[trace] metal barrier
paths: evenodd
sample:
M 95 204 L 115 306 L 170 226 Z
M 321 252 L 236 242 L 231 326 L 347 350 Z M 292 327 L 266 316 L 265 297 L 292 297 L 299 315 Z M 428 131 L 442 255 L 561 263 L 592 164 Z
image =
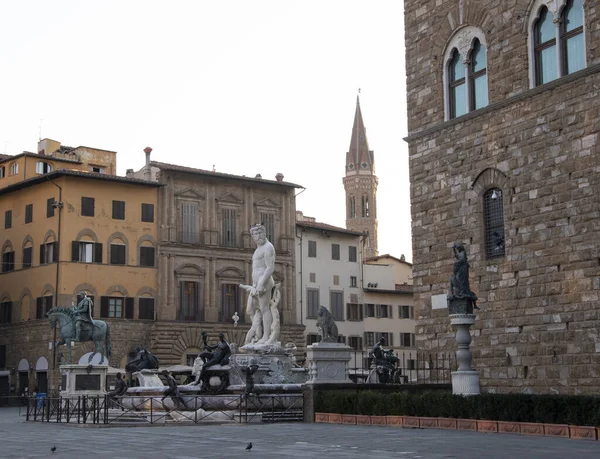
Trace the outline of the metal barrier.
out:
M 202 395 L 186 396 L 186 409 L 168 409 L 162 402 L 162 396 L 127 396 L 128 402 L 125 406 L 121 397 L 114 399 L 107 396 L 80 396 L 76 398 L 48 397 L 41 400 L 32 397 L 26 400 L 26 421 L 87 424 L 137 424 L 198 423 L 205 421 L 243 423 L 254 422 L 290 422 L 303 420 L 303 394 L 263 394 L 249 397 L 243 394 L 230 394 L 228 395 Z
M 408 352 L 399 351 L 395 355 L 398 359 L 396 366 L 398 377 L 391 381 L 390 384 L 446 384 L 451 383 L 451 372 L 456 370 L 456 358 L 454 353 L 429 353 L 412 351 Z M 350 379 L 356 383 L 360 383 L 365 382 L 373 368 L 373 359 L 368 351 L 353 351 L 350 363 Z

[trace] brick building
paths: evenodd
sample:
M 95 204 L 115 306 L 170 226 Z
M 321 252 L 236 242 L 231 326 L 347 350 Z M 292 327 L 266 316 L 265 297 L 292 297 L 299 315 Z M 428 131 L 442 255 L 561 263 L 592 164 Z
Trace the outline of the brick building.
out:
M 417 346 L 424 350 L 450 350 L 456 347 L 448 316 L 445 299 L 453 264 L 452 244 L 457 240 L 466 243 L 471 267 L 471 287 L 480 298 L 477 320 L 471 331 L 474 366 L 480 371 L 482 391 L 554 393 L 594 393 L 600 388 L 600 337 L 597 330 L 600 323 L 600 156 L 598 131 L 600 124 L 600 12 L 594 0 L 435 0 L 406 0 L 405 6 L 408 130 L 412 215 L 414 298 L 417 309 Z

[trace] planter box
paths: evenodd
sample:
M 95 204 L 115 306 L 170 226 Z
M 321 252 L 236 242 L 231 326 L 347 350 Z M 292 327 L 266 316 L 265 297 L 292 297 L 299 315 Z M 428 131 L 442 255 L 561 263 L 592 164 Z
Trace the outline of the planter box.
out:
M 370 420 L 370 416 L 366 415 L 356 415 L 356 424 L 359 425 L 369 425 L 371 424 Z
M 520 426 L 518 422 L 517 422 L 498 421 L 498 433 L 503 433 L 520 434 Z
M 337 424 L 341 424 L 342 422 L 342 415 L 340 414 L 330 413 L 328 416 L 328 423 Z
M 371 425 L 384 426 L 388 425 L 387 424 L 387 421 L 386 416 L 371 416 L 370 419 Z
M 418 417 L 408 416 L 404 416 L 403 419 L 403 427 L 418 428 L 419 426 L 419 419 Z
M 477 425 L 476 420 L 466 419 L 457 419 L 457 429 L 460 430 L 476 431 L 477 429 Z
M 477 420 L 476 422 L 477 426 L 477 430 L 483 432 L 488 432 L 497 433 L 498 431 L 498 425 L 497 421 L 485 420 Z
M 391 426 L 402 427 L 403 425 L 403 416 L 386 416 L 387 420 L 387 426 Z
M 552 436 L 569 438 L 570 434 L 568 425 L 560 424 L 544 424 L 544 435 L 548 436 Z
M 342 415 L 342 424 L 345 424 L 356 425 L 356 415 Z
M 570 433 L 570 437 L 576 439 L 582 439 L 597 440 L 597 431 L 595 427 L 581 426 L 576 426 L 570 425 L 569 427 Z
M 438 427 L 444 429 L 456 429 L 457 427 L 457 419 L 453 418 L 438 418 Z
M 427 417 L 419 417 L 419 427 L 424 428 L 438 428 L 438 422 L 437 418 Z
M 327 423 L 329 415 L 326 413 L 315 413 L 315 423 Z
M 520 427 L 520 432 L 521 434 L 532 435 L 544 435 L 544 431 L 543 424 L 539 423 L 519 423 Z

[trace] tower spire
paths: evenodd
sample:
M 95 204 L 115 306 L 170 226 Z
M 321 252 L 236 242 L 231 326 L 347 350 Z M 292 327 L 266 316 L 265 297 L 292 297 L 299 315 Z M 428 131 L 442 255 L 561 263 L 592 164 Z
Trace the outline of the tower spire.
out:
M 370 257 L 378 255 L 377 238 L 378 225 L 377 220 L 376 195 L 378 180 L 375 174 L 374 159 L 374 153 L 369 148 L 361 110 L 359 93 L 357 94 L 354 120 L 349 151 L 346 154 L 346 168 L 343 180 L 346 196 L 346 207 L 347 211 L 346 222 L 346 227 L 351 230 L 366 234 L 363 256 Z

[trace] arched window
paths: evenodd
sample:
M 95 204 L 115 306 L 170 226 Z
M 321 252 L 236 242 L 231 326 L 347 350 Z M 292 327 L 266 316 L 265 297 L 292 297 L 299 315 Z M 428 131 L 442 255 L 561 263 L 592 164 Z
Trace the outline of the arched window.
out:
M 12 175 L 17 175 L 18 173 L 18 162 L 17 164 L 16 162 L 12 164 L 10 168 L 11 174 Z
M 549 2 L 542 0 L 535 0 L 529 23 L 530 39 L 529 43 L 530 57 L 530 83 L 532 87 L 544 84 L 561 77 L 585 68 L 586 64 L 584 32 L 584 17 L 583 0 L 557 0 L 553 2 Z
M 581 70 L 585 67 L 585 51 L 583 29 L 583 11 L 582 0 L 569 0 L 563 11 L 561 19 L 561 42 L 563 54 L 563 71 L 565 75 Z
M 471 97 L 470 105 L 471 110 L 475 110 L 487 106 L 488 102 L 487 77 L 486 72 L 486 49 L 481 44 L 480 40 L 475 38 L 473 45 L 473 49 L 471 53 L 470 66 L 470 72 L 469 76 Z
M 466 96 L 465 73 L 465 68 L 460 54 L 457 49 L 454 49 L 448 67 L 448 87 L 450 115 L 450 119 L 464 115 L 466 112 Z
M 348 218 L 354 218 L 356 217 L 355 198 L 354 196 L 350 196 L 348 200 Z
M 485 253 L 487 259 L 495 258 L 504 256 L 505 252 L 504 226 L 503 203 L 503 194 L 501 188 L 493 188 L 486 190 L 483 196 L 484 231 Z
M 39 174 L 45 174 L 50 172 L 53 170 L 52 165 L 46 162 L 42 161 L 38 161 L 36 164 L 36 173 Z
M 555 28 L 552 15 L 546 7 L 542 7 L 540 11 L 540 15 L 534 26 L 535 63 L 536 77 L 536 85 L 540 85 L 558 78 L 558 66 L 556 60 L 556 43 Z
M 487 48 L 485 36 L 479 28 L 472 26 L 468 26 L 460 29 L 453 35 L 448 44 L 444 56 L 444 75 L 445 119 L 449 120 L 464 115 L 469 112 L 480 109 L 488 105 L 487 62 Z

